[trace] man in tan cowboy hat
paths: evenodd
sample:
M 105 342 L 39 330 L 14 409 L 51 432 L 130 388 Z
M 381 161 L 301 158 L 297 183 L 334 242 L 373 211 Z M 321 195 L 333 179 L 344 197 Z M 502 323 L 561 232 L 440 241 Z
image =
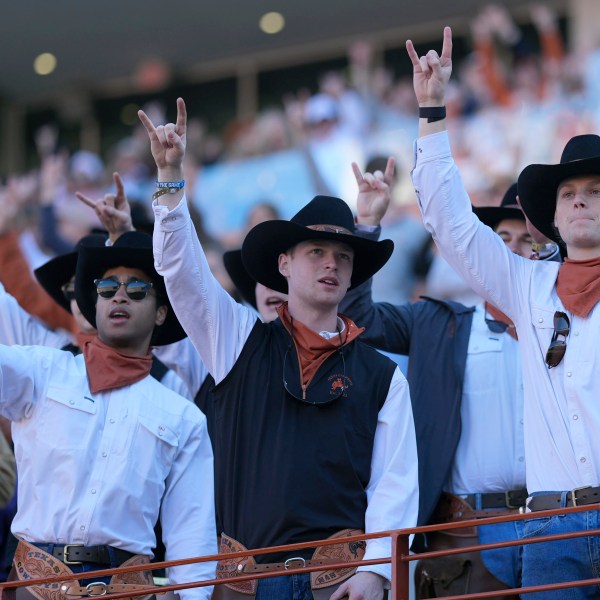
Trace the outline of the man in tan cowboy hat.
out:
M 452 32 L 446 27 L 441 55 L 432 50 L 420 58 L 409 40 L 407 49 L 413 65 L 415 93 L 420 107 L 419 138 L 416 142 L 413 180 L 427 229 L 432 232 L 442 254 L 482 297 L 486 298 L 514 321 L 519 336 L 524 388 L 526 481 L 528 492 L 527 510 L 535 517 L 535 511 L 596 503 L 600 500 L 600 346 L 597 339 L 600 328 L 600 137 L 590 135 L 578 136 L 568 141 L 559 165 L 530 165 L 518 178 L 518 193 L 525 213 L 539 231 L 563 245 L 568 257 L 564 263 L 528 261 L 510 252 L 502 242 L 473 215 L 468 198 L 451 155 L 445 123 L 444 97 L 452 67 Z M 523 546 L 523 586 L 595 578 L 600 570 L 599 536 Z M 555 518 L 532 518 L 524 523 L 524 537 L 597 529 L 600 525 L 598 509 Z M 553 599 L 599 597 L 598 585 L 566 591 L 545 592 L 539 596 Z
M 37 576 L 49 567 L 54 574 L 87 573 L 78 580 L 66 583 L 65 595 L 85 596 L 127 592 L 133 584 L 152 584 L 149 572 L 114 576 L 112 580 L 89 576 L 89 571 L 148 562 L 155 543 L 154 526 L 160 516 L 168 559 L 184 559 L 215 552 L 212 454 L 204 416 L 192 403 L 162 385 L 150 375 L 152 364 L 151 345 L 169 344 L 186 336 L 169 305 L 163 281 L 153 267 L 151 238 L 146 234 L 128 231 L 110 247 L 81 244 L 77 260 L 75 294 L 81 313 L 98 332 L 83 343 L 81 355 L 42 346 L 0 346 L 0 412 L 12 421 L 19 478 L 18 511 L 11 530 L 20 540 L 14 560 L 14 576 L 22 580 Z M 176 584 L 213 578 L 214 565 L 204 563 L 171 568 L 170 577 Z M 208 588 L 180 592 L 183 598 L 208 598 Z M 53 590 L 35 586 L 28 590 L 39 600 L 45 600 Z
M 266 287 L 289 295 L 274 322 L 263 324 L 249 308 L 237 304 L 218 284 L 211 274 L 191 221 L 183 193 L 182 164 L 185 152 L 186 105 L 178 99 L 177 123 L 157 127 L 140 111 L 158 169 L 154 239 L 155 265 L 164 278 L 171 302 L 216 383 L 213 396 L 216 502 L 222 523 L 222 549 L 256 548 L 317 540 L 358 530 L 372 532 L 415 526 L 418 504 L 416 443 L 407 383 L 394 363 L 356 339 L 362 331 L 337 311 L 347 290 L 365 281 L 385 263 L 393 249 L 390 241 L 374 242 L 356 237 L 351 209 L 340 199 L 318 196 L 288 221 L 267 221 L 249 231 L 242 248 L 243 263 L 251 276 Z M 231 595 L 235 589 L 263 599 L 361 598 L 380 599 L 391 573 L 389 565 L 371 565 L 354 574 L 341 571 L 279 577 L 241 585 L 232 580 L 219 592 Z M 266 572 L 277 567 L 311 565 L 312 549 L 257 557 L 257 563 L 242 560 L 236 572 L 244 574 Z M 368 541 L 364 558 L 381 558 L 390 556 L 389 539 Z M 358 545 L 340 543 L 339 551 L 349 558 L 360 557 Z

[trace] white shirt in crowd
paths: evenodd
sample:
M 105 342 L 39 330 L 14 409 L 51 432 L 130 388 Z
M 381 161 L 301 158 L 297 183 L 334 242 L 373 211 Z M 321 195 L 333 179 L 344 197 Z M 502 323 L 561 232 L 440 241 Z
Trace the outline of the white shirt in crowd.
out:
M 221 287 L 212 275 L 190 218 L 185 196 L 178 206 L 170 212 L 166 206 L 154 204 L 155 219 L 154 244 L 155 268 L 165 279 L 169 297 L 181 322 L 209 371 L 217 383 L 223 380 L 235 363 L 257 319 L 256 313 L 235 301 Z M 417 457 L 413 418 L 407 381 L 396 367 L 384 406 L 379 412 L 371 465 L 371 478 L 366 491 L 368 503 L 364 530 L 368 533 L 416 526 L 418 507 Z M 365 560 L 390 556 L 391 546 L 388 538 L 368 541 Z M 391 580 L 391 565 L 374 565 L 361 569 L 373 571 Z
M 485 320 L 484 304 L 475 306 L 469 341 L 461 406 L 461 433 L 448 486 L 446 491 L 456 494 L 487 493 L 525 488 L 525 455 L 523 429 L 523 387 L 518 342 L 506 332 L 502 333 L 491 332 Z
M 492 230 L 480 222 L 472 212 L 470 201 L 452 157 L 447 131 L 419 138 L 415 144 L 415 164 L 412 177 L 426 227 L 433 235 L 442 255 L 468 282 L 478 294 L 499 308 L 513 320 L 518 330 L 524 386 L 525 456 L 527 467 L 527 488 L 530 493 L 545 491 L 563 491 L 600 483 L 600 347 L 597 336 L 600 329 L 600 305 L 596 305 L 586 319 L 568 312 L 557 295 L 556 282 L 560 263 L 528 260 L 512 253 Z M 564 358 L 557 367 L 549 369 L 544 360 L 554 330 L 553 321 L 556 310 L 568 314 L 571 326 Z

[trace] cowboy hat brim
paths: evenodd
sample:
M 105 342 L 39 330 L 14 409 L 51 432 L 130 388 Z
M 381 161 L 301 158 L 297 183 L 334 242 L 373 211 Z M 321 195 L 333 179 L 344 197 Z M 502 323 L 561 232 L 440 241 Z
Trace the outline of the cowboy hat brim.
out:
M 37 280 L 54 301 L 70 313 L 71 311 L 70 302 L 65 297 L 62 291 L 62 286 L 70 281 L 75 274 L 78 254 L 78 251 L 82 244 L 104 247 L 107 237 L 106 233 L 93 233 L 83 237 L 77 244 L 74 251 L 54 257 L 41 266 L 34 270 L 34 274 Z
M 491 228 L 495 230 L 499 223 L 504 220 L 516 220 L 525 221 L 525 217 L 521 209 L 508 207 L 487 207 L 473 207 L 473 212 L 476 214 L 480 221 L 487 225 Z
M 123 237 L 122 235 L 114 246 L 101 248 L 83 245 L 80 248 L 76 271 L 75 290 L 77 303 L 82 313 L 89 323 L 96 328 L 96 310 L 97 294 L 94 283 L 94 279 L 101 277 L 110 269 L 119 266 L 139 269 L 148 274 L 155 283 L 163 304 L 167 305 L 168 309 L 165 321 L 162 325 L 155 328 L 152 338 L 152 345 L 157 346 L 170 344 L 185 338 L 186 334 L 180 324 L 169 302 L 163 279 L 155 270 L 152 249 L 127 246 L 126 244 L 116 245 Z M 147 235 L 137 232 L 132 232 L 141 235 Z
M 248 273 L 242 261 L 242 253 L 241 249 L 226 251 L 223 256 L 223 260 L 225 268 L 230 278 L 244 300 L 257 310 L 256 295 L 256 282 Z
M 243 263 L 250 276 L 260 283 L 273 290 L 288 294 L 287 280 L 280 274 L 278 265 L 279 255 L 301 242 L 312 240 L 327 240 L 348 244 L 354 251 L 353 269 L 350 288 L 353 289 L 373 276 L 387 262 L 393 251 L 394 245 L 391 240 L 373 241 L 352 234 L 317 230 L 290 221 L 270 220 L 257 225 L 247 235 L 242 246 L 242 257 Z
M 75 273 L 77 261 L 78 252 L 70 252 L 53 258 L 33 271 L 37 280 L 52 299 L 59 305 L 71 314 L 71 308 L 70 303 L 64 295 L 61 288 L 64 284 L 68 283 L 71 278 Z
M 564 180 L 577 176 L 600 175 L 600 156 L 551 165 L 534 164 L 527 167 L 520 174 L 518 180 L 519 199 L 523 210 L 533 225 L 548 238 L 558 243 L 563 243 L 554 226 L 554 219 L 556 208 L 557 192 L 560 185 Z

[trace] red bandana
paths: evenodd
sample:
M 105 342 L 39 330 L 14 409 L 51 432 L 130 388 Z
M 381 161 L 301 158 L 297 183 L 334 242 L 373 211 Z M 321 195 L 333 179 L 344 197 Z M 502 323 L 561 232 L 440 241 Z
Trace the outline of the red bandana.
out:
M 331 354 L 335 352 L 340 346 L 340 340 L 339 335 L 328 340 L 295 319 L 293 325 L 293 339 L 298 355 L 303 386 L 308 386 L 319 368 Z M 339 315 L 345 325 L 345 331 L 341 334 L 343 347 L 358 337 L 365 329 L 359 328 L 349 319 L 343 315 Z M 284 302 L 276 309 L 283 324 L 291 336 L 292 326 L 292 318 L 289 312 L 288 303 Z
M 583 318 L 587 316 L 600 299 L 600 257 L 592 259 L 582 260 L 573 260 L 566 258 L 560 268 L 557 280 L 557 292 L 560 299 L 568 311 Z
M 96 393 L 126 386 L 140 381 L 149 374 L 152 366 L 152 354 L 140 357 L 121 354 L 117 350 L 106 345 L 99 340 L 97 336 L 93 336 L 92 338 L 84 342 L 82 349 L 84 355 L 91 393 Z
M 486 301 L 485 305 L 485 309 L 490 315 L 495 320 L 499 321 L 508 325 L 506 332 L 512 337 L 516 340 L 518 340 L 516 329 L 514 324 L 512 320 L 499 309 Z

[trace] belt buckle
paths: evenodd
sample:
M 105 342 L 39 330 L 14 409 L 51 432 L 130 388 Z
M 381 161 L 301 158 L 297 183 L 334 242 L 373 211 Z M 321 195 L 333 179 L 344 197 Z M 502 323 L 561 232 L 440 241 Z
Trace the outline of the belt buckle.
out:
M 70 548 L 79 547 L 81 548 L 85 546 L 82 544 L 66 544 L 63 549 L 63 558 L 62 563 L 69 565 L 80 565 L 84 563 L 81 561 L 73 561 L 69 560 L 68 555 Z
M 306 566 L 306 561 L 304 558 L 300 557 L 294 557 L 287 559 L 284 563 L 284 569 L 287 570 L 293 568 L 302 568 Z M 301 562 L 300 563 L 300 565 L 295 567 L 291 564 L 295 561 Z
M 89 596 L 103 596 L 107 594 L 108 589 L 108 585 L 103 582 L 92 582 L 85 587 L 86 591 Z
M 510 496 L 511 492 L 510 491 L 506 491 L 504 492 L 505 500 L 505 505 L 507 509 L 519 509 L 520 507 L 521 506 L 511 504 Z
M 574 507 L 578 506 L 577 502 L 576 493 L 578 491 L 591 488 L 593 486 L 589 485 L 585 485 L 587 486 L 582 486 L 574 489 L 570 491 L 571 496 L 571 500 Z

